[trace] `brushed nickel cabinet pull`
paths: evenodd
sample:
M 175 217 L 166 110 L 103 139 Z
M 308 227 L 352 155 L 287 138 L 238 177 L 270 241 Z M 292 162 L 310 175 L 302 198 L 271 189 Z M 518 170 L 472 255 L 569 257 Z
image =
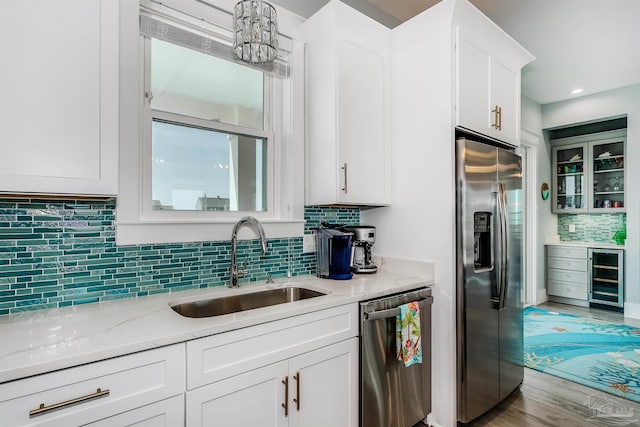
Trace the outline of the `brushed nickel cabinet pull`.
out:
M 344 187 L 342 188 L 342 192 L 343 190 L 346 195 L 348 191 L 348 177 L 347 179 L 348 174 L 347 163 L 346 164 L 345 162 L 341 168 L 344 172 Z
M 296 380 L 296 397 L 292 400 L 296 403 L 296 407 L 297 411 L 300 411 L 300 373 L 298 372 L 297 371 L 293 378 Z
M 501 122 L 500 124 L 501 116 L 501 109 L 497 104 L 494 109 L 491 110 L 492 113 L 494 113 L 494 124 L 491 126 L 497 130 L 501 130 Z
M 285 394 L 284 403 L 282 403 L 282 407 L 284 408 L 284 414 L 286 418 L 288 415 L 288 388 L 289 384 L 288 377 L 287 375 L 283 381 L 282 379 L 282 384 L 284 384 L 285 388 Z
M 90 394 L 72 399 L 50 405 L 46 406 L 45 403 L 41 403 L 39 407 L 35 409 L 29 411 L 29 416 L 32 417 L 45 414 L 45 413 L 84 402 L 95 399 L 108 396 L 111 390 L 103 390 L 100 388 L 98 388 L 95 393 Z
M 498 119 L 498 127 L 497 129 L 501 131 L 502 129 L 502 108 L 500 107 L 498 107 L 498 113 L 497 111 Z

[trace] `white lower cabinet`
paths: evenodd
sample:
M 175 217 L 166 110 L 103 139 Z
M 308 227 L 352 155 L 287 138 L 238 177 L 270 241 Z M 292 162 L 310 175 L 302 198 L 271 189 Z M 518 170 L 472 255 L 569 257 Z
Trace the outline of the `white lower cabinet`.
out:
M 91 363 L 0 384 L 0 427 L 38 426 L 57 427 L 80 426 L 104 427 L 121 426 L 152 427 L 209 426 L 240 427 L 358 427 L 358 304 L 349 304 L 260 324 L 169 346 Z
M 358 342 L 357 337 L 295 357 L 238 375 L 187 392 L 186 407 L 186 425 L 190 427 L 215 425 L 241 427 L 315 427 L 356 427 L 358 422 L 357 404 L 358 354 Z
M 327 427 L 356 427 L 358 423 L 358 341 L 357 304 L 342 306 L 246 328 L 187 342 L 187 357 L 186 425 L 190 427 L 215 425 L 239 427 L 271 426 L 286 427 Z
M 320 427 L 333 426 L 338 427 L 357 426 L 358 422 L 358 338 L 354 338 L 343 342 L 301 355 L 289 361 L 289 406 L 290 426 L 309 427 Z M 291 377 L 294 381 L 291 385 Z
M 33 426 L 62 427 L 88 425 L 95 422 L 99 426 L 137 425 L 142 426 L 177 426 L 183 423 L 182 401 L 184 397 L 185 344 L 175 345 L 92 363 L 10 382 L 0 384 L 0 424 L 4 427 Z M 165 399 L 178 397 L 170 403 Z M 177 424 L 169 421 L 178 420 Z M 159 404 L 151 408 L 154 403 Z

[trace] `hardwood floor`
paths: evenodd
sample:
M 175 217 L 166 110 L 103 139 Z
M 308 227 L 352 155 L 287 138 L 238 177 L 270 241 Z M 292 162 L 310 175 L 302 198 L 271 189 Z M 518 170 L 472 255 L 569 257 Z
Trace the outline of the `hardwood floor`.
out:
M 594 426 L 636 426 L 640 425 L 640 404 L 608 394 L 537 371 L 525 368 L 525 375 L 522 387 L 491 411 L 469 425 L 475 427 L 485 426 L 500 427 L 571 427 Z M 600 413 L 589 407 L 589 400 L 601 395 L 605 396 L 610 405 Z M 618 408 L 632 416 L 626 418 L 619 416 L 620 410 L 615 413 L 613 407 Z
M 637 319 L 625 318 L 623 314 L 615 311 L 589 308 L 551 302 L 547 302 L 536 306 L 536 307 L 552 311 L 574 314 L 578 315 L 582 317 L 592 318 L 618 324 L 626 324 L 631 326 L 640 327 L 640 320 Z
M 626 399 L 621 398 L 550 375 L 526 368 L 523 384 L 520 388 L 494 409 L 469 425 L 475 427 L 483 426 L 508 427 L 541 427 L 545 426 L 562 427 L 603 426 L 640 426 L 640 404 Z M 622 314 L 606 310 L 599 310 L 554 303 L 546 303 L 537 307 L 560 312 L 570 313 L 616 323 L 622 323 L 640 327 L 640 321 L 625 319 Z M 606 401 L 606 404 L 600 412 L 594 409 Z M 599 398 L 598 406 L 590 403 Z

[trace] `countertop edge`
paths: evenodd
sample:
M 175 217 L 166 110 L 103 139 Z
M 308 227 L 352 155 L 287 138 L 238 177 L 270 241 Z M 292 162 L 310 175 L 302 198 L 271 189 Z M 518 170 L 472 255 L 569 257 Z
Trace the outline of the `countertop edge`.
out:
M 546 242 L 544 246 L 556 246 L 579 247 L 594 248 L 601 249 L 599 248 L 608 249 L 625 249 L 625 245 L 619 245 L 615 243 L 595 242 L 581 242 L 563 241 L 558 242 Z

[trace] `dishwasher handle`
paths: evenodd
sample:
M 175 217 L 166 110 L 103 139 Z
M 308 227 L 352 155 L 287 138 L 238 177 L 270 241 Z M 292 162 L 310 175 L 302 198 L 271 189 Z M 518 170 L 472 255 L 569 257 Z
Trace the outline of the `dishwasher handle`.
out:
M 388 318 L 395 317 L 400 313 L 400 306 L 388 309 L 369 312 L 363 312 L 364 321 L 371 321 Z M 432 296 L 417 301 L 420 305 L 427 304 L 432 304 L 433 300 Z M 409 302 L 415 302 L 414 300 Z

